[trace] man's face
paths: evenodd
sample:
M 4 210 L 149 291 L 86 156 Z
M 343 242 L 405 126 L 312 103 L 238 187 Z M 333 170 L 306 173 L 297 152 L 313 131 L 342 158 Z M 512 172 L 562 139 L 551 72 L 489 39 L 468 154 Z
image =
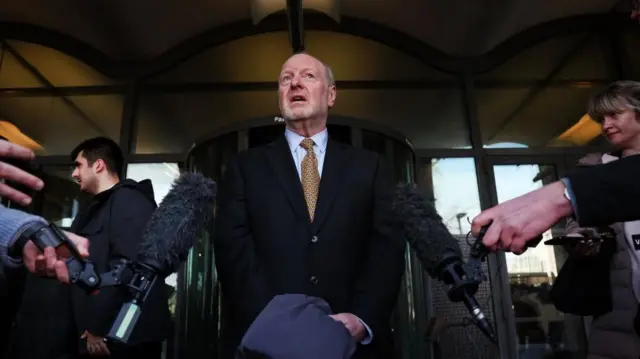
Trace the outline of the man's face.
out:
M 95 194 L 96 189 L 97 191 L 98 183 L 97 174 L 95 170 L 98 161 L 94 162 L 92 166 L 89 165 L 87 159 L 83 155 L 81 151 L 76 158 L 74 165 L 74 169 L 72 173 L 72 177 L 77 181 L 80 186 L 80 190 L 91 194 Z
M 326 118 L 328 113 L 328 109 L 333 106 L 336 94 L 335 86 L 328 86 L 326 70 L 323 64 L 315 58 L 305 54 L 299 54 L 291 57 L 283 66 L 280 74 L 279 83 L 279 104 L 282 115 L 285 119 L 290 121 L 303 120 L 313 118 Z
M 640 137 L 640 122 L 637 113 L 631 110 L 623 111 L 625 112 L 605 116 L 602 126 L 602 132 L 609 142 L 620 149 L 626 149 L 633 145 L 637 144 Z

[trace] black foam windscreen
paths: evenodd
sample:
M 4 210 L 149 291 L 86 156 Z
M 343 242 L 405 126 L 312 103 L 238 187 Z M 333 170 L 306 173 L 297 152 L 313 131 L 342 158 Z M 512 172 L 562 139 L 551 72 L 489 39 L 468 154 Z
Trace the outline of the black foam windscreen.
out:
M 440 277 L 439 269 L 451 261 L 462 261 L 462 253 L 457 241 L 447 229 L 433 204 L 415 188 L 414 184 L 409 183 L 396 185 L 395 198 L 392 211 L 396 219 L 402 223 L 407 241 L 415 252 L 425 270 L 432 276 Z
M 155 268 L 160 273 L 169 274 L 178 270 L 180 263 L 186 260 L 190 249 L 194 246 L 200 232 L 207 228 L 213 217 L 217 186 L 213 180 L 199 173 L 189 172 L 182 174 L 175 180 L 171 189 L 151 217 L 144 232 L 139 255 L 139 261 Z

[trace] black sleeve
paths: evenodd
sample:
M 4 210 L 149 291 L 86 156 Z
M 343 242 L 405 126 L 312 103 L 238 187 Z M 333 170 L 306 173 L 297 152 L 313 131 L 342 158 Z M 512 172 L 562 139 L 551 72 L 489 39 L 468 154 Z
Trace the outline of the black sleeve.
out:
M 570 186 L 575 206 L 574 213 L 580 225 L 584 227 L 589 226 L 604 226 L 612 223 L 636 220 L 640 219 L 640 207 L 638 203 L 640 199 L 640 155 L 634 155 L 609 163 L 579 170 L 567 176 Z
M 109 232 L 110 249 L 108 257 L 109 261 L 116 260 L 123 257 L 136 261 L 144 229 L 155 208 L 154 204 L 146 197 L 136 190 L 128 188 L 122 188 L 113 194 L 109 217 L 110 222 L 106 228 Z M 119 287 L 105 287 L 93 298 L 92 305 L 91 317 L 87 322 L 89 327 L 85 329 L 95 335 L 104 337 L 108 332 L 122 305 L 126 301 L 125 292 Z
M 228 165 L 220 185 L 216 211 L 214 243 L 215 262 L 223 294 L 233 302 L 233 307 L 241 312 L 241 317 L 252 320 L 257 316 L 273 297 L 272 291 L 269 287 L 266 276 L 258 259 L 254 245 L 252 231 L 249 221 L 244 176 L 239 167 L 237 158 L 234 158 Z
M 394 185 L 390 168 L 378 156 L 376 175 L 374 185 L 372 223 L 372 236 L 368 251 L 367 262 L 356 285 L 356 292 L 352 312 L 370 327 L 375 341 L 377 328 L 387 326 L 396 303 L 403 273 L 405 268 L 405 242 L 397 222 L 393 220 L 391 211 Z

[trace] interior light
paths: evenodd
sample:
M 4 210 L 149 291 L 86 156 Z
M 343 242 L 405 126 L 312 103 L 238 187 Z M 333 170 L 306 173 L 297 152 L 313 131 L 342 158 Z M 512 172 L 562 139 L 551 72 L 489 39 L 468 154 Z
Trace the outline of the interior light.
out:
M 35 151 L 44 150 L 43 146 L 25 134 L 14 124 L 8 121 L 0 120 L 0 136 L 4 137 L 10 142 L 17 144 Z
M 596 122 L 586 113 L 577 123 L 572 126 L 559 136 L 556 140 L 561 142 L 574 144 L 579 146 L 588 144 L 591 141 L 601 133 L 601 126 Z

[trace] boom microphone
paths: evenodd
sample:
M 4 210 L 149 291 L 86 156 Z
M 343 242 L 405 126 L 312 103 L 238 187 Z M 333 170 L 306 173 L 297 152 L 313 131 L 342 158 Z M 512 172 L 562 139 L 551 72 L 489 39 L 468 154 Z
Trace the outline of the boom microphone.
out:
M 140 250 L 140 261 L 154 267 L 159 272 L 167 275 L 177 271 L 181 263 L 186 260 L 189 252 L 195 243 L 198 234 L 207 227 L 212 219 L 216 193 L 216 182 L 198 173 L 183 173 L 174 183 L 173 187 L 168 193 L 159 207 L 155 210 L 147 224 Z
M 21 253 L 23 245 L 31 239 L 41 251 L 47 247 L 66 248 L 71 255 L 66 261 L 71 283 L 90 293 L 108 286 L 123 286 L 128 290 L 129 300 L 123 304 L 106 338 L 109 341 L 127 343 L 141 313 L 141 308 L 154 285 L 170 274 L 178 270 L 179 265 L 186 259 L 190 250 L 194 245 L 200 232 L 208 226 L 212 219 L 216 193 L 216 182 L 197 173 L 184 173 L 177 179 L 163 201 L 151 216 L 143 234 L 143 239 L 137 261 L 123 258 L 112 264 L 108 272 L 100 274 L 96 273 L 94 264 L 81 257 L 73 242 L 68 239 L 64 232 L 58 229 L 53 223 L 49 223 L 35 216 L 25 217 L 3 208 L 0 214 L 0 234 L 11 235 L 7 238 L 20 237 L 12 247 Z M 10 219 L 21 219 L 21 226 L 4 223 Z M 4 242 L 0 241 L 0 248 Z
M 129 267 L 133 272 L 127 286 L 131 294 L 131 299 L 123 305 L 106 338 L 117 342 L 126 343 L 136 324 L 141 312 L 141 307 L 156 282 L 177 271 L 181 263 L 185 261 L 199 234 L 207 228 L 213 217 L 216 189 L 216 182 L 198 173 L 183 173 L 174 183 L 172 188 L 149 219 L 143 237 L 137 262 L 132 264 L 122 260 L 120 265 Z
M 496 335 L 474 296 L 478 289 L 480 282 L 477 278 L 468 274 L 468 269 L 463 261 L 461 250 L 457 241 L 447 229 L 436 209 L 420 194 L 416 191 L 413 184 L 401 184 L 396 187 L 396 196 L 393 206 L 393 215 L 403 223 L 406 239 L 429 275 L 448 285 L 447 295 L 452 302 L 458 302 L 462 301 L 471 315 L 473 321 L 479 328 L 492 342 L 497 343 Z

